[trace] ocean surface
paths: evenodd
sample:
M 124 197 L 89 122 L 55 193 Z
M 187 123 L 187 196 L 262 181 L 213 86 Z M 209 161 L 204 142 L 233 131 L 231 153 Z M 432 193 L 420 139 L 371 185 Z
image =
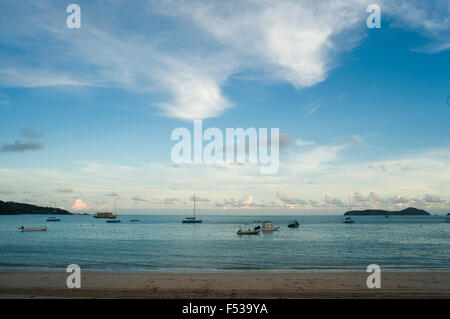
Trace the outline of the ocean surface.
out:
M 378 264 L 383 270 L 400 271 L 412 270 L 417 271 L 439 270 L 450 271 L 450 223 L 444 223 L 445 216 L 407 216 L 386 218 L 382 216 L 354 216 L 355 224 L 342 224 L 343 216 L 202 216 L 203 224 L 181 224 L 182 216 L 123 215 L 118 217 L 122 222 L 117 224 L 108 224 L 105 219 L 95 219 L 91 216 L 59 216 L 61 222 L 46 222 L 47 215 L 16 215 L 12 216 L 0 216 L 0 270 L 63 270 L 70 264 L 78 264 L 82 270 L 107 271 L 204 272 L 252 272 L 328 271 L 365 270 L 369 264 Z M 255 227 L 257 219 L 272 220 L 274 225 L 281 226 L 279 231 L 253 236 L 236 236 L 237 227 L 247 224 Z M 22 225 L 26 227 L 48 226 L 48 232 L 21 232 L 17 229 Z M 287 222 L 295 218 L 301 223 L 298 229 L 287 228 Z M 141 220 L 136 223 L 130 222 L 134 217 Z

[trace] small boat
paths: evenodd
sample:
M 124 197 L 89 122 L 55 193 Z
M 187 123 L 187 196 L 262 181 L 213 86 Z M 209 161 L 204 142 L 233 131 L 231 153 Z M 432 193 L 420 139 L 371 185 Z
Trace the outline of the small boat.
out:
M 343 223 L 347 224 L 351 224 L 354 223 L 354 222 L 351 217 L 346 217 L 345 219 L 344 217 Z M 349 195 L 348 202 L 348 212 L 345 214 L 343 215 L 351 215 L 351 206 L 350 197 Z
M 137 219 L 131 219 L 130 222 L 138 222 L 141 220 Z
M 193 198 L 194 200 L 194 217 L 187 217 L 182 220 L 182 223 L 202 223 L 202 219 L 196 219 L 196 208 L 195 204 L 196 202 L 195 197 L 195 193 Z
M 240 226 L 237 232 L 238 235 L 258 235 L 261 230 L 260 226 L 258 226 L 253 229 L 251 229 L 243 230 Z
M 23 226 L 22 226 L 18 229 L 22 231 L 22 232 L 37 231 L 47 231 L 48 228 L 46 226 L 37 228 L 26 228 Z
M 279 230 L 280 227 L 278 226 L 273 226 L 273 223 L 270 221 L 267 221 L 263 222 L 263 225 L 261 230 L 264 232 L 275 231 Z
M 444 221 L 447 223 L 450 223 L 450 218 L 448 218 Z
M 385 215 L 385 218 L 389 218 L 389 216 L 387 215 Z
M 293 221 L 288 224 L 289 229 L 290 228 L 298 228 L 299 226 L 299 222 L 295 220 Z
M 60 219 L 55 217 L 50 217 L 45 221 L 52 222 L 56 222 L 60 221 Z
M 118 220 L 114 219 L 115 220 L 107 220 L 106 223 L 120 223 L 121 221 L 122 220 Z
M 346 217 L 343 222 L 344 223 L 349 224 L 354 223 L 354 219 L 353 221 L 351 217 Z

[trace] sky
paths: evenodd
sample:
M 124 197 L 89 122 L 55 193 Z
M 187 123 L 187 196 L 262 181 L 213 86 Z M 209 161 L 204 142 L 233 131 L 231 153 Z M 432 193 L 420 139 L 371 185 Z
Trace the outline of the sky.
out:
M 450 212 L 450 1 L 353 0 L 295 1 L 240 0 L 220 1 L 126 1 L 122 0 L 84 1 L 0 1 L 0 200 L 61 207 L 74 212 L 112 210 L 116 201 L 119 213 L 180 214 L 192 212 L 194 192 L 202 214 L 341 214 L 350 209 L 382 208 L 396 210 L 412 206 L 440 214 Z M 203 128 L 280 128 L 280 168 L 276 174 L 262 176 L 256 164 L 174 164 L 170 151 L 177 142 L 170 139 L 173 129 L 184 127 L 193 132 L 193 120 L 203 120 Z M 366 7 L 374 2 L 381 7 L 381 28 L 368 29 Z M 68 28 L 66 6 L 75 2 L 81 9 L 81 28 Z

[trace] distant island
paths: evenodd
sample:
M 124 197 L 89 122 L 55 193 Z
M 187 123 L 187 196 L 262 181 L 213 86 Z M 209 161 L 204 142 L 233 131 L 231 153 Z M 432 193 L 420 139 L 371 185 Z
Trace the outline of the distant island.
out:
M 73 215 L 70 212 L 62 209 L 49 207 L 42 207 L 29 204 L 13 202 L 4 202 L 0 200 L 0 215 L 8 215 L 31 214 L 40 214 L 63 215 Z
M 417 209 L 417 208 L 410 207 L 400 211 L 396 211 L 376 210 L 375 209 L 361 210 L 348 211 L 343 215 L 346 216 L 350 215 L 355 216 L 367 216 L 388 215 L 399 216 L 420 215 L 430 215 L 429 213 L 424 210 Z

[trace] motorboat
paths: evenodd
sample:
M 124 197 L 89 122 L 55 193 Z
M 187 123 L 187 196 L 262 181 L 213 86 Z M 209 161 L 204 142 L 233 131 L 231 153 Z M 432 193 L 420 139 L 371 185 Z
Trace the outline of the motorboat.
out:
M 56 222 L 60 221 L 60 219 L 55 217 L 50 217 L 45 221 L 52 222 Z
M 114 220 L 107 220 L 106 223 L 119 223 L 122 221 L 120 220 L 112 219 Z
M 273 223 L 270 221 L 264 221 L 263 224 L 262 228 L 260 229 L 264 232 L 271 231 L 275 231 L 279 230 L 280 227 L 278 226 L 273 226 Z
M 289 229 L 290 228 L 298 228 L 299 226 L 299 222 L 296 220 L 293 221 L 288 224 Z
M 39 231 L 47 231 L 48 228 L 46 226 L 42 227 L 34 228 L 26 228 L 23 226 L 22 226 L 18 229 L 22 231 L 22 232 Z
M 258 226 L 253 229 L 249 228 L 250 229 L 245 230 L 240 227 L 239 228 L 237 232 L 238 235 L 257 235 L 259 234 L 261 230 L 260 226 Z
M 137 219 L 131 219 L 130 222 L 138 222 L 141 220 Z

